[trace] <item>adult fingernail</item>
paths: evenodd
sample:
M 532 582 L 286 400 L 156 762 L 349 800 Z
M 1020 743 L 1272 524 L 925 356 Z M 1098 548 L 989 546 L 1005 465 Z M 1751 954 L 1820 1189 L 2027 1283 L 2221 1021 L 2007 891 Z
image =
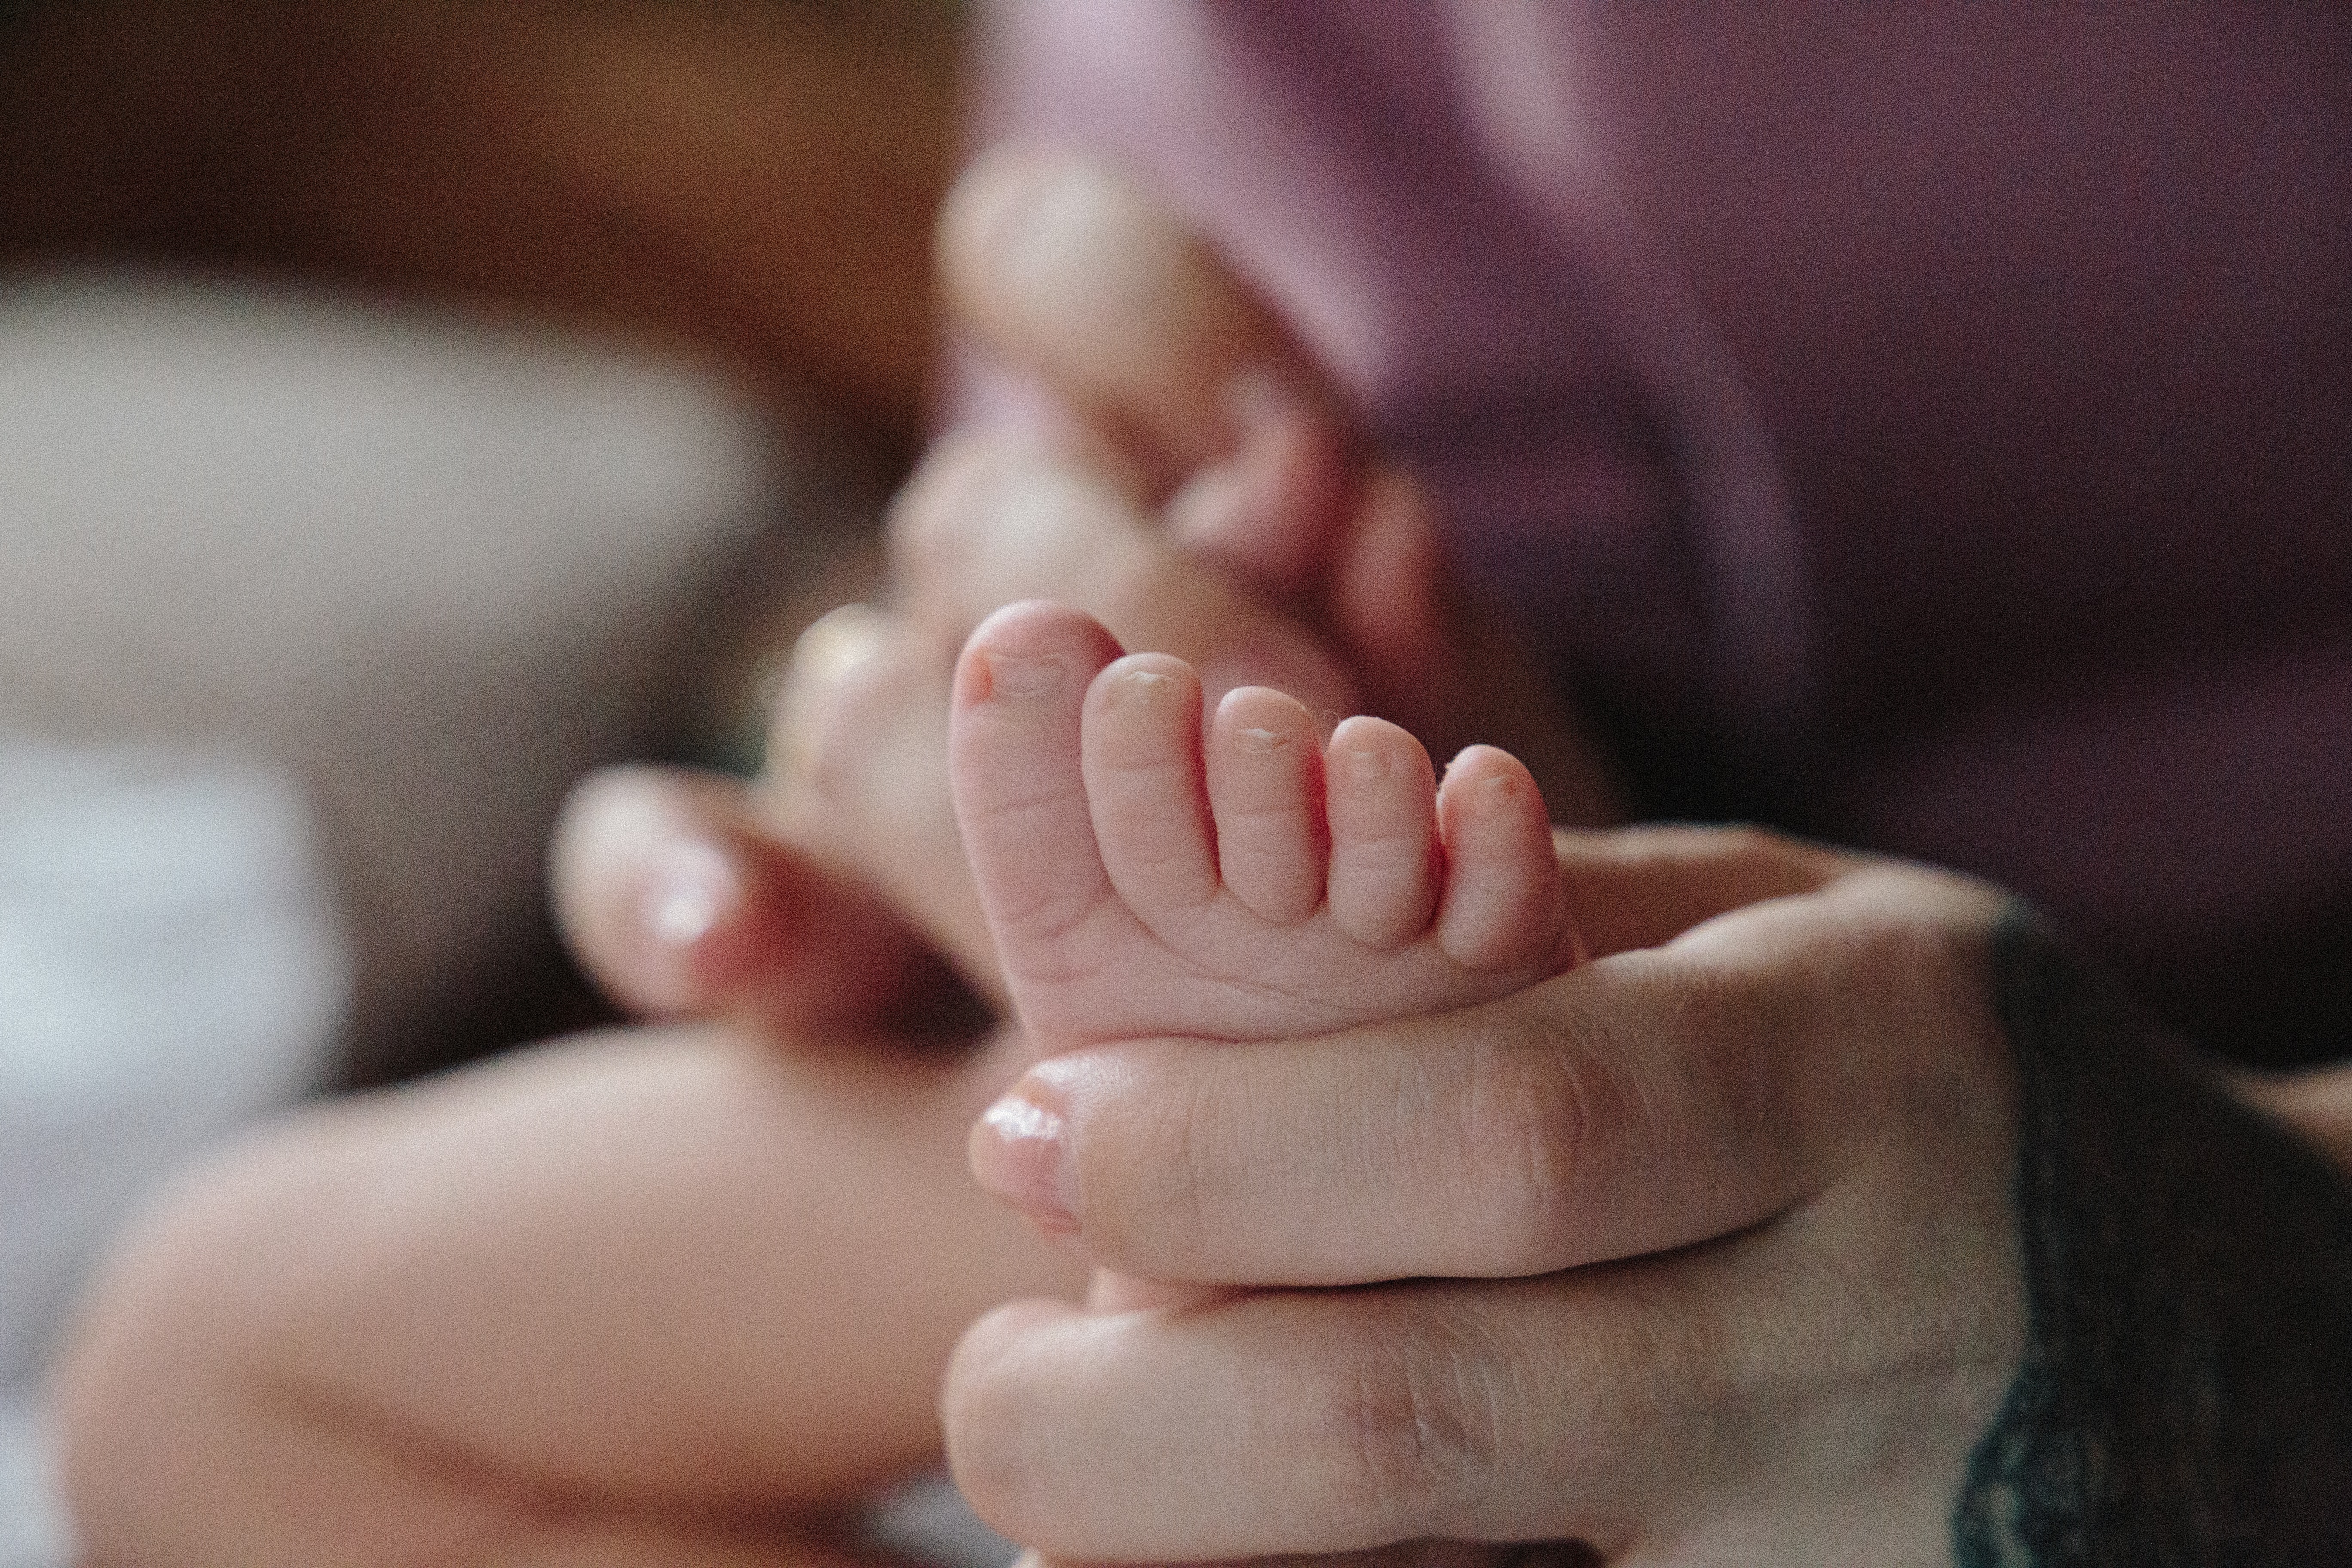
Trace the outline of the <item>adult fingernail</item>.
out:
M 656 1013 L 693 1011 L 707 1001 L 703 975 L 711 940 L 740 918 L 750 894 L 740 870 L 720 850 L 708 844 L 689 843 L 667 847 L 652 867 L 637 900 L 635 913 L 640 945 L 625 963 L 634 1005 Z
M 1045 1232 L 1061 1235 L 1076 1233 L 1075 1178 L 1067 1124 L 1060 1113 L 1017 1088 L 992 1103 L 980 1117 L 967 1147 L 971 1170 L 982 1187 L 1018 1208 Z
M 709 844 L 688 844 L 667 850 L 649 880 L 642 907 L 645 929 L 659 946 L 675 950 L 689 948 L 718 928 L 742 904 L 745 892 L 742 879 L 726 856 Z
M 840 605 L 812 623 L 797 639 L 782 678 L 769 760 L 772 769 L 788 778 L 806 777 L 814 766 L 828 699 L 850 674 L 881 650 L 889 619 L 885 613 L 856 603 Z

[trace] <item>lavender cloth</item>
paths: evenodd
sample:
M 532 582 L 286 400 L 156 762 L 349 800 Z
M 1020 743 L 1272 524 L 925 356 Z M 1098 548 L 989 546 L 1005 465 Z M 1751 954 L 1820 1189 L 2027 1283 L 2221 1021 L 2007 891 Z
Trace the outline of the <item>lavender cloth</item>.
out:
M 1654 811 L 1749 817 L 1979 871 L 2039 899 L 2116 958 L 2159 1009 L 2207 1041 L 2258 1060 L 2330 1057 L 2352 1043 L 2352 12 L 2321 4 L 2055 8 L 1942 0 L 1905 6 L 1681 7 L 1559 4 L 1004 0 L 983 17 L 981 133 L 1081 144 L 1127 163 L 1220 240 L 1443 498 L 1465 569 L 1512 606 L 1614 731 Z

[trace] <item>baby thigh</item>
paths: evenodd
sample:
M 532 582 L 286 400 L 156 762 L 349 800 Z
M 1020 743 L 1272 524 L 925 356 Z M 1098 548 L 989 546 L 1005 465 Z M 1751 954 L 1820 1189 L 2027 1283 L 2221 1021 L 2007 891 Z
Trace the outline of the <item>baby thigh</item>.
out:
M 962 1168 L 963 1131 L 995 1085 L 984 1066 L 877 1051 L 797 1052 L 714 1028 L 619 1034 L 560 1044 L 425 1084 L 320 1109 L 257 1139 L 182 1182 L 131 1235 L 95 1294 L 61 1372 L 68 1489 L 93 1560 L 258 1564 L 392 1562 L 511 1542 L 518 1563 L 561 1542 L 618 1564 L 695 1539 L 729 1563 L 798 1562 L 826 1554 L 783 1520 L 827 1510 L 926 1463 L 939 1448 L 936 1389 L 950 1345 L 974 1315 L 1009 1296 L 1076 1290 L 1078 1271 L 973 1187 Z

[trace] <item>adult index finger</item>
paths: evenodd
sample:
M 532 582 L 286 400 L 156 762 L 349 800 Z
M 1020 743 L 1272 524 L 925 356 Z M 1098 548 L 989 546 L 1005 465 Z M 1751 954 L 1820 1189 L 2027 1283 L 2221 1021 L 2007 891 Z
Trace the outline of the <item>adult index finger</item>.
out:
M 1078 1235 L 1099 1263 L 1145 1278 L 1197 1284 L 1335 1285 L 1421 1277 L 1517 1277 L 1681 1247 L 1763 1222 L 1827 1184 L 1883 1123 L 1876 1099 L 1901 1092 L 1934 1025 L 1969 994 L 1970 958 L 1948 935 L 1990 908 L 1969 884 L 1900 868 L 1865 871 L 1700 925 L 1667 947 L 1622 952 L 1486 1007 L 1238 1050 L 1207 1042 L 1153 1040 L 1071 1053 L 1036 1066 L 974 1129 L 971 1158 L 982 1182 L 1058 1232 Z M 1978 896 L 1955 929 L 1942 899 Z
M 1297 1041 L 1249 1046 L 1161 1039 L 1071 1052 L 1039 1064 L 982 1117 L 971 1143 L 976 1176 L 1050 1230 L 1077 1235 L 1097 1261 L 1128 1274 L 1187 1284 L 1339 1285 L 1416 1277 L 1508 1278 L 1688 1243 L 1757 1222 L 1793 1202 L 1815 1178 L 1784 1064 L 1763 1055 L 1748 1023 L 1650 953 L 1600 962 L 1497 1005 Z
M 1030 598 L 1051 598 L 1093 615 L 1130 649 L 1174 654 L 1199 668 L 1211 703 L 1235 684 L 1262 684 L 1286 690 L 1333 721 L 1360 705 L 1355 685 L 1307 630 L 1171 543 L 1109 476 L 1072 455 L 1049 453 L 1019 442 L 970 435 L 936 449 L 894 506 L 890 522 L 891 558 L 904 618 L 945 665 L 979 622 L 1006 604 Z
M 1697 1247 L 1529 1279 L 1243 1294 L 1193 1306 L 1095 1314 L 1045 1301 L 998 1308 L 968 1329 L 950 1364 L 943 1410 L 950 1462 L 966 1494 L 996 1528 L 1071 1560 L 1179 1562 L 1344 1552 L 1433 1537 L 1495 1542 L 1589 1542 L 1605 1561 L 1703 1563 L 1751 1560 L 1760 1541 L 1779 1540 L 1786 1561 L 1928 1562 L 1950 1550 L 1950 1509 L 1972 1448 L 2005 1397 L 2023 1341 L 2006 1162 L 1970 1139 L 1932 1128 L 1783 1219 Z
M 1115 439 L 1160 494 L 1203 466 L 1230 456 L 1256 405 L 1274 399 L 1327 412 L 1339 406 L 1322 378 L 1279 322 L 1207 245 L 1135 184 L 1095 159 L 1041 150 L 1001 147 L 982 157 L 958 180 L 942 209 L 937 238 L 942 284 L 954 314 L 1010 363 L 1032 372 Z
M 1815 890 L 1869 864 L 1854 857 L 1758 828 L 1659 825 L 1602 832 L 1555 829 L 1555 846 L 1575 921 L 1594 957 L 1664 944 L 1709 920 L 1766 900 Z

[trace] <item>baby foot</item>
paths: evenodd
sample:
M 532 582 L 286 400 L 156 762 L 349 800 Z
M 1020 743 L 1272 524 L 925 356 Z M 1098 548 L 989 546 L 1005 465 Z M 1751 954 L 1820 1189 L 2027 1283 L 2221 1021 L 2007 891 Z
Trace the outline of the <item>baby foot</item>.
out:
M 1200 681 L 1191 667 L 1166 655 L 1129 655 L 1090 617 L 1055 605 L 1031 602 L 997 612 L 969 639 L 956 670 L 950 766 L 958 821 L 1012 994 L 1043 1051 L 1154 1035 L 1244 1040 L 1288 1037 L 1496 999 L 1568 968 L 1577 956 L 1542 799 L 1524 766 L 1489 746 L 1465 750 L 1438 784 L 1425 753 L 1407 731 L 1376 718 L 1348 719 L 1323 742 L 1315 716 L 1290 697 L 1259 687 L 1228 692 L 1203 733 Z

